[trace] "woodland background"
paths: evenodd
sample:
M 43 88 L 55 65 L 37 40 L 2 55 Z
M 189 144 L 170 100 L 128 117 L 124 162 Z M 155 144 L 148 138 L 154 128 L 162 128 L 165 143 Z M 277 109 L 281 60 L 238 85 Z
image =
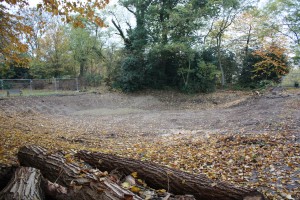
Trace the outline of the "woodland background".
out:
M 124 0 L 116 2 L 100 1 L 75 2 L 65 1 L 44 1 L 40 3 L 31 3 L 26 1 L 7 0 L 1 1 L 0 8 L 1 17 L 0 78 L 68 78 L 80 77 L 88 85 L 97 86 L 105 82 L 108 86 L 128 92 L 151 88 L 159 89 L 168 88 L 178 89 L 187 93 L 204 92 L 212 92 L 218 87 L 231 87 L 239 89 L 248 88 L 258 88 L 278 83 L 287 72 L 299 73 L 298 65 L 299 59 L 299 35 L 300 31 L 299 22 L 299 1 L 283 0 L 273 0 L 261 2 L 253 0 L 242 1 L 238 0 L 149 0 L 145 1 L 133 0 Z M 297 80 L 293 84 L 299 84 Z

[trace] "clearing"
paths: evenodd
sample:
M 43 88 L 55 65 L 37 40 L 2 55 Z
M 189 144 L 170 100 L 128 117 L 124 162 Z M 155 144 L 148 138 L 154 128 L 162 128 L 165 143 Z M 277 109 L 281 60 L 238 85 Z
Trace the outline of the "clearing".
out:
M 15 162 L 15 154 L 20 146 L 27 144 L 36 144 L 52 149 L 82 149 L 95 150 L 143 160 L 147 160 L 194 173 L 203 173 L 213 179 L 220 179 L 237 185 L 249 187 L 256 187 L 272 199 L 300 199 L 300 90 L 280 90 L 266 93 L 260 96 L 245 92 L 229 91 L 220 91 L 212 94 L 202 95 L 186 95 L 168 91 L 150 91 L 129 95 L 113 92 L 77 93 L 78 94 L 4 98 L 0 100 L 0 162 L 5 163 Z

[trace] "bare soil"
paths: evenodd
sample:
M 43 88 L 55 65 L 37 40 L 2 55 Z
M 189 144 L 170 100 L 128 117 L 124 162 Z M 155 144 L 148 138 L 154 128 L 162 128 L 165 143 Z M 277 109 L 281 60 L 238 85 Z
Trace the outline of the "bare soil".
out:
M 45 131 L 50 128 L 51 129 L 63 128 L 67 132 L 78 129 L 84 128 L 86 133 L 101 137 L 103 132 L 117 136 L 125 132 L 134 134 L 139 133 L 146 135 L 159 136 L 166 134 L 180 134 L 191 132 L 194 134 L 213 133 L 238 133 L 243 132 L 260 133 L 268 131 L 275 131 L 286 129 L 299 133 L 300 125 L 300 91 L 270 93 L 260 96 L 255 95 L 251 93 L 227 91 L 204 95 L 186 95 L 169 92 L 150 92 L 132 95 L 128 95 L 119 93 L 108 93 L 100 94 L 88 93 L 73 95 L 62 95 L 22 97 L 7 98 L 0 101 L 0 112 L 7 116 L 22 116 L 22 120 L 29 123 L 25 125 L 30 129 L 36 126 L 35 122 L 26 119 L 31 119 L 45 117 L 45 124 L 51 123 L 55 127 L 45 127 Z

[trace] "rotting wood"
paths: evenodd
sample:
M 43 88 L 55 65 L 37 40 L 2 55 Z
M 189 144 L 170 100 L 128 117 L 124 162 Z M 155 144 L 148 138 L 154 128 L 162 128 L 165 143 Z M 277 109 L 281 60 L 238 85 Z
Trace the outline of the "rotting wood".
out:
M 18 158 L 21 165 L 33 167 L 40 169 L 46 180 L 42 187 L 46 195 L 53 199 L 64 200 L 71 199 L 78 200 L 82 199 L 95 200 L 110 199 L 114 200 L 121 199 L 142 199 L 133 193 L 123 188 L 107 176 L 99 175 L 95 173 L 93 167 L 97 168 L 103 171 L 109 171 L 116 170 L 121 173 L 125 174 L 129 174 L 133 172 L 137 172 L 139 177 L 143 180 L 150 186 L 155 189 L 165 189 L 169 192 L 178 195 L 184 195 L 185 199 L 191 195 L 190 197 L 203 200 L 226 199 L 263 200 L 263 195 L 255 190 L 242 188 L 238 188 L 226 183 L 212 180 L 203 175 L 195 175 L 155 164 L 150 162 L 144 162 L 128 158 L 124 158 L 112 155 L 99 153 L 93 153 L 85 151 L 80 151 L 75 154 L 77 158 L 81 158 L 82 162 L 78 162 L 74 160 L 69 161 L 65 158 L 69 155 L 65 155 L 62 151 L 50 154 L 43 148 L 36 146 L 25 146 L 20 149 L 18 153 Z M 182 196 L 175 199 L 180 199 Z
M 40 170 L 30 167 L 19 167 L 15 172 L 12 178 L 9 182 L 7 186 L 0 192 L 0 199 L 7 200 L 42 200 L 44 199 L 44 195 L 42 190 L 40 186 L 41 185 L 42 177 Z
M 79 151 L 76 156 L 91 165 L 103 171 L 111 171 L 116 169 L 125 174 L 129 174 L 133 172 L 137 172 L 139 177 L 147 182 L 147 184 L 154 188 L 163 188 L 172 193 L 177 194 L 189 194 L 194 195 L 196 199 L 207 200 L 216 200 L 223 199 L 221 200 L 245 199 L 262 200 L 264 199 L 263 195 L 255 190 L 235 187 L 229 184 L 223 182 L 211 180 L 204 175 L 195 175 L 163 166 L 158 165 L 154 163 L 136 160 L 135 159 L 125 158 L 108 154 L 98 153 L 93 153 L 86 151 Z
M 45 193 L 52 198 L 62 200 L 70 199 L 75 200 L 113 200 L 124 199 L 124 196 L 130 196 L 132 200 L 140 200 L 140 197 L 129 191 L 124 189 L 106 177 L 91 172 L 91 169 L 86 166 L 81 165 L 75 161 L 67 162 L 65 156 L 62 152 L 58 152 L 48 155 L 46 150 L 37 146 L 25 146 L 19 149 L 18 156 L 19 161 L 22 166 L 28 166 L 40 169 L 44 177 L 49 180 Z M 68 191 L 66 193 L 64 188 Z
M 0 164 L 0 191 L 6 186 L 11 178 L 12 178 L 15 171 L 18 167 L 17 165 L 10 165 Z

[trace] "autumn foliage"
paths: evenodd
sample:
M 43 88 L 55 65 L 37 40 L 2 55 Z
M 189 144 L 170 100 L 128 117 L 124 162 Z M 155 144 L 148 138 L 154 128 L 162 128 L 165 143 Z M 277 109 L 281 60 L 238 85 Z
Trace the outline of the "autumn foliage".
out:
M 0 0 L 0 63 L 9 64 L 13 63 L 19 65 L 23 66 L 27 64 L 29 60 L 24 56 L 28 48 L 27 44 L 23 44 L 22 37 L 25 35 L 32 35 L 32 27 L 29 26 L 22 23 L 22 19 L 21 12 L 28 4 L 28 0 Z M 58 15 L 62 16 L 62 20 L 68 23 L 72 23 L 75 27 L 83 27 L 83 23 L 81 21 L 82 18 L 92 21 L 96 24 L 101 27 L 105 26 L 104 22 L 96 14 L 96 9 L 103 9 L 110 0 L 89 0 L 86 2 L 79 1 L 55 0 L 43 0 L 41 4 L 37 4 L 37 7 L 41 13 L 46 11 L 54 15 Z M 77 17 L 73 17 L 74 14 L 77 14 Z
M 43 3 L 37 4 L 37 8 L 41 10 L 42 11 L 46 11 L 54 14 L 55 15 L 65 16 L 61 20 L 64 21 L 68 23 L 72 23 L 76 27 L 84 27 L 84 26 L 80 19 L 85 18 L 96 23 L 98 26 L 103 27 L 104 23 L 101 18 L 97 17 L 95 11 L 98 9 L 102 9 L 106 6 L 105 5 L 109 3 L 109 0 L 93 0 L 95 1 L 90 0 L 85 2 L 84 1 L 80 1 L 74 2 L 76 1 L 58 0 L 43 0 Z M 75 18 L 71 15 L 75 13 L 80 14 Z
M 28 62 L 28 59 L 21 55 L 27 52 L 27 45 L 23 43 L 20 39 L 23 34 L 31 34 L 32 28 L 21 23 L 22 17 L 16 14 L 11 14 L 4 5 L 0 4 L 0 63 L 11 63 L 13 62 L 19 65 L 22 65 Z M 4 1 L 7 3 L 15 5 L 18 2 L 14 1 Z M 26 5 L 23 1 L 17 5 L 21 8 Z
M 286 49 L 285 49 L 274 44 L 272 44 L 264 48 L 259 49 L 253 52 L 253 55 L 261 58 L 261 61 L 258 62 L 254 64 L 254 68 L 253 72 L 254 74 L 252 78 L 256 80 L 269 80 L 277 82 L 280 81 L 281 77 L 289 72 L 289 68 L 287 58 L 285 54 Z

